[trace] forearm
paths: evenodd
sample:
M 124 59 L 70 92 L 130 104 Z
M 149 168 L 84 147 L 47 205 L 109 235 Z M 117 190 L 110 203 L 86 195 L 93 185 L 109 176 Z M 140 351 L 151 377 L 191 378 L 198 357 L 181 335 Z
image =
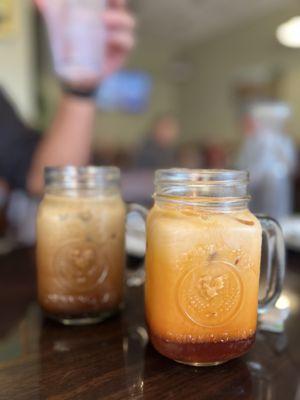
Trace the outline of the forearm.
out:
M 33 194 L 40 194 L 43 189 L 43 171 L 45 166 L 62 165 L 71 164 L 77 166 L 86 164 L 89 160 L 95 113 L 95 107 L 94 102 L 64 95 L 53 123 L 35 152 L 27 179 L 27 190 Z M 77 77 L 76 82 L 72 79 L 63 79 L 71 84 L 72 89 L 88 89 L 97 88 L 105 78 L 120 70 L 124 64 L 130 51 L 134 44 L 134 34 L 135 20 L 131 14 L 127 11 L 126 0 L 108 0 L 103 16 L 99 16 L 99 23 L 103 24 L 106 32 L 105 43 L 95 40 L 95 52 L 99 51 L 96 46 L 104 44 L 104 57 L 98 74 L 93 73 L 83 77 Z M 47 7 L 43 7 L 49 0 L 36 0 L 47 21 Z M 62 35 L 60 39 L 66 45 L 65 39 Z M 86 43 L 88 47 L 92 43 Z
M 37 195 L 41 193 L 43 189 L 43 171 L 45 166 L 75 165 L 76 166 L 84 165 L 89 162 L 91 145 L 95 114 L 95 105 L 93 101 L 85 99 L 78 98 L 74 96 L 64 95 L 61 101 L 54 119 L 49 129 L 46 133 L 38 147 L 34 155 L 32 163 L 27 180 L 27 188 L 30 193 Z

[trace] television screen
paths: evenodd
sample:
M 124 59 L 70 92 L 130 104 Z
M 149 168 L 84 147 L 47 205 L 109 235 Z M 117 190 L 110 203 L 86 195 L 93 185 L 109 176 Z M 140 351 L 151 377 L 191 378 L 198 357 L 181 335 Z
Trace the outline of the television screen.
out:
M 122 71 L 115 74 L 104 81 L 99 89 L 97 97 L 98 97 L 98 104 L 101 109 L 105 111 L 119 111 L 127 113 L 141 113 L 147 110 L 150 99 L 152 86 L 152 81 L 149 74 L 139 71 Z

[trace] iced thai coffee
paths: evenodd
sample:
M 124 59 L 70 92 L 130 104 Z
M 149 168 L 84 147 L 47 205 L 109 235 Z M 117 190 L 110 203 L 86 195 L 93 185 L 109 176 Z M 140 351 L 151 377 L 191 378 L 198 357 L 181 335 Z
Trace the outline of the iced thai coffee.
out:
M 118 310 L 123 300 L 124 241 L 125 217 L 125 206 L 119 194 L 101 194 L 98 190 L 87 193 L 84 191 L 76 191 L 76 196 L 68 195 L 62 192 L 58 194 L 51 193 L 46 194 L 38 212 L 37 225 L 37 261 L 38 283 L 38 297 L 40 305 L 47 314 L 66 323 L 94 322 L 102 319 Z

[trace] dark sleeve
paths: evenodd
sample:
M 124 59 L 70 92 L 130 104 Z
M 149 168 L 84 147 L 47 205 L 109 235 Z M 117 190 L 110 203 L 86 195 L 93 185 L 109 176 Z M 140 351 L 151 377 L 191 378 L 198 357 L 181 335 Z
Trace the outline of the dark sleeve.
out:
M 24 124 L 18 116 L 6 97 L 0 89 L 0 177 L 8 183 L 11 188 L 26 189 L 26 180 L 31 163 L 32 157 L 40 138 L 39 134 Z

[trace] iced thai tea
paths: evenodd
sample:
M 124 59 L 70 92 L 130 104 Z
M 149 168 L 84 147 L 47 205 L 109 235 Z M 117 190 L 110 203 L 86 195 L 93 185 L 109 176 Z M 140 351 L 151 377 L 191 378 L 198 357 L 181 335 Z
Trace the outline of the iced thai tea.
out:
M 145 298 L 146 316 L 151 342 L 160 353 L 176 361 L 194 365 L 214 365 L 239 356 L 246 352 L 254 342 L 257 322 L 258 296 L 261 254 L 262 230 L 260 223 L 247 208 L 247 197 L 240 193 L 235 197 L 214 197 L 215 193 L 225 195 L 219 188 L 224 182 L 205 182 L 192 182 L 174 183 L 172 173 L 176 178 L 182 175 L 181 170 L 160 171 L 164 186 L 156 188 L 155 204 L 148 216 L 147 225 L 147 242 Z M 188 175 L 185 179 L 190 179 L 191 172 L 184 172 Z M 212 179 L 206 170 L 203 175 Z M 231 191 L 235 194 L 233 185 Z M 171 177 L 170 182 L 166 180 Z
M 155 348 L 162 354 L 174 360 L 193 365 L 213 365 L 240 356 L 248 350 L 254 342 L 257 320 L 258 295 L 261 251 L 261 226 L 257 219 L 246 209 L 225 211 L 207 210 L 197 206 L 181 205 L 156 201 L 154 208 L 150 211 L 147 224 L 146 284 L 145 293 L 146 315 L 151 341 Z

